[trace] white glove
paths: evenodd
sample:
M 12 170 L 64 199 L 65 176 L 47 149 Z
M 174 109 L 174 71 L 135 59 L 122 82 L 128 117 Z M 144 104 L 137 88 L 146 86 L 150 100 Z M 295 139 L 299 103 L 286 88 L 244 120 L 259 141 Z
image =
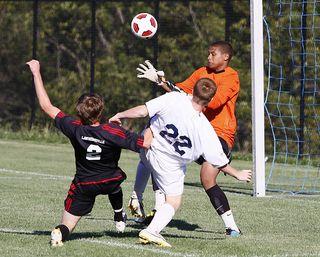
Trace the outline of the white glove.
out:
M 138 78 L 145 78 L 155 83 L 159 84 L 162 82 L 161 77 L 164 77 L 164 72 L 162 71 L 157 71 L 148 59 L 147 61 L 146 59 L 145 64 L 139 64 L 140 67 L 137 68 L 137 71 L 141 73 L 136 74 Z

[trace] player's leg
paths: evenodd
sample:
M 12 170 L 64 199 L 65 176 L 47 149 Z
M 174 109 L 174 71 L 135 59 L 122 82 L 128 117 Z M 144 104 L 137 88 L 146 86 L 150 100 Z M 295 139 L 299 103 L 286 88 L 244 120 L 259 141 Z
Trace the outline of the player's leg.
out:
M 155 182 L 153 178 L 152 173 L 151 174 L 152 182 L 154 194 L 155 194 L 155 203 L 154 207 L 151 212 L 146 215 L 145 220 L 144 218 L 143 224 L 148 225 L 150 224 L 157 210 L 159 210 L 161 206 L 165 203 L 165 195 L 159 188 Z
M 143 243 L 154 243 L 160 246 L 170 247 L 171 245 L 159 234 L 167 225 L 172 219 L 181 204 L 183 189 L 184 186 L 185 168 L 177 170 L 167 170 L 162 167 L 157 166 L 157 170 L 153 169 L 152 172 L 154 181 L 162 192 L 165 194 L 165 203 L 161 205 L 155 214 L 154 217 L 148 227 L 140 232 L 139 235 L 140 241 Z M 152 164 L 152 157 L 150 157 Z
M 60 225 L 59 225 L 52 231 L 51 236 L 51 246 L 60 246 L 63 242 L 67 240 L 70 234 L 74 229 L 81 217 L 91 212 L 95 201 L 95 196 L 89 196 L 82 193 L 85 192 L 86 188 L 79 189 L 76 179 L 74 179 L 70 186 L 67 197 L 64 202 L 64 206 L 65 208 L 63 212 Z
M 111 204 L 114 211 L 114 220 L 117 232 L 122 233 L 124 232 L 126 225 L 126 215 L 123 209 L 123 194 L 122 189 L 120 186 L 116 188 L 112 193 L 108 194 L 109 200 Z
M 78 222 L 81 218 L 81 216 L 77 216 L 73 215 L 65 210 L 64 210 L 62 215 L 61 222 L 51 233 L 51 242 L 50 242 L 52 246 L 62 246 L 63 244 L 62 242 L 66 241 Z
M 172 247 L 160 234 L 160 233 L 167 225 L 172 219 L 181 204 L 182 196 L 178 195 L 179 196 L 166 196 L 166 200 L 164 204 L 158 209 L 148 227 L 139 233 L 140 242 L 145 243 L 154 243 L 160 246 L 165 247 Z
M 134 187 L 134 191 L 132 192 L 128 207 L 131 211 L 132 215 L 138 218 L 141 218 L 140 222 L 143 221 L 145 216 L 143 205 L 143 194 L 148 182 L 151 173 L 149 169 L 145 166 L 141 159 L 137 167 L 136 177 Z
M 200 173 L 201 182 L 213 206 L 219 215 L 222 219 L 225 225 L 226 229 L 226 234 L 231 236 L 236 237 L 240 235 L 240 231 L 236 224 L 231 210 L 229 204 L 228 200 L 225 194 L 222 190 L 217 184 L 216 179 L 220 171 L 216 168 L 214 168 L 209 162 L 203 162 Z

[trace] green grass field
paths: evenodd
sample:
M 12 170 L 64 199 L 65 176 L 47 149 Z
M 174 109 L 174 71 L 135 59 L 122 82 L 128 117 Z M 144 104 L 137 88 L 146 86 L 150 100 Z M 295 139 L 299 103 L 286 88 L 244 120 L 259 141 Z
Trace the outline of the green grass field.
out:
M 252 185 L 239 183 L 231 178 L 220 175 L 220 183 L 226 191 L 236 220 L 244 235 L 237 239 L 225 239 L 223 223 L 212 208 L 210 203 L 199 183 L 199 167 L 193 163 L 188 169 L 183 203 L 181 209 L 162 234 L 174 247 L 170 249 L 165 249 L 154 246 L 139 245 L 137 235 L 142 228 L 129 219 L 125 233 L 120 235 L 115 233 L 112 209 L 106 197 L 98 197 L 94 208 L 90 216 L 83 217 L 70 239 L 62 248 L 49 248 L 50 231 L 59 222 L 64 200 L 75 170 L 72 146 L 68 144 L 44 144 L 22 141 L 1 140 L 0 145 L 0 256 L 104 256 L 140 256 L 190 257 L 211 256 L 270 256 L 279 257 L 320 256 L 320 240 L 319 236 L 320 224 L 318 219 L 320 211 L 319 196 L 290 196 L 274 194 L 264 198 L 255 198 L 251 196 Z M 127 203 L 133 186 L 138 155 L 124 150 L 120 165 L 126 171 L 128 178 L 123 184 L 125 203 Z M 152 187 L 148 186 L 145 195 L 145 204 L 147 211 L 153 207 Z M 251 162 L 233 161 L 233 166 L 240 168 L 251 167 Z

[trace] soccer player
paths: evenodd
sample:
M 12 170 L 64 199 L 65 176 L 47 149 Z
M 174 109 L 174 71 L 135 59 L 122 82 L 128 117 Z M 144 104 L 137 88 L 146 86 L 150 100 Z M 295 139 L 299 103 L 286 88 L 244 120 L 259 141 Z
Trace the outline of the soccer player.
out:
M 165 203 L 161 205 L 148 227 L 139 233 L 139 237 L 141 242 L 146 244 L 151 243 L 166 247 L 172 247 L 160 234 L 164 227 L 170 222 L 181 203 L 186 169 L 186 165 L 202 156 L 212 167 L 217 173 L 220 170 L 242 181 L 251 181 L 251 170 L 245 170 L 239 171 L 229 166 L 229 160 L 226 156 L 223 150 L 220 142 L 214 130 L 207 119 L 202 112 L 205 106 L 210 102 L 216 91 L 216 87 L 213 81 L 207 78 L 202 78 L 196 82 L 193 92 L 193 96 L 176 92 L 168 93 L 152 100 L 148 101 L 145 105 L 141 105 L 119 113 L 112 117 L 109 121 L 121 124 L 121 119 L 125 118 L 150 117 L 150 128 L 154 137 L 150 149 L 140 154 L 143 163 L 152 173 L 154 181 L 165 196 Z
M 76 173 L 72 182 L 64 203 L 65 207 L 62 216 L 60 225 L 56 226 L 51 235 L 51 246 L 61 246 L 71 233 L 82 216 L 91 212 L 97 195 L 108 195 L 109 200 L 114 210 L 114 219 L 117 232 L 123 232 L 125 228 L 125 222 L 126 216 L 123 210 L 123 196 L 120 184 L 126 179 L 126 175 L 118 165 L 121 149 L 124 148 L 137 152 L 142 148 L 149 147 L 152 139 L 152 134 L 147 132 L 144 137 L 128 131 L 115 124 L 101 124 L 100 121 L 104 107 L 104 103 L 103 98 L 96 94 L 91 95 L 85 94 L 79 98 L 76 107 L 79 120 L 65 114 L 58 108 L 52 105 L 44 87 L 40 71 L 40 63 L 36 60 L 32 60 L 27 62 L 33 75 L 36 93 L 41 107 L 44 112 L 54 120 L 56 126 L 64 135 L 68 137 L 74 149 L 76 164 Z
M 174 84 L 165 80 L 163 71 L 156 71 L 150 62 L 146 61 L 144 65 L 140 64 L 138 78 L 145 78 L 160 85 L 168 91 L 181 91 L 181 89 L 188 94 L 192 94 L 195 83 L 201 78 L 209 78 L 213 80 L 217 86 L 217 91 L 215 95 L 203 112 L 216 132 L 221 143 L 224 151 L 231 163 L 231 150 L 233 146 L 237 125 L 235 114 L 235 107 L 240 88 L 240 84 L 237 71 L 228 66 L 233 54 L 233 50 L 231 45 L 224 41 L 218 41 L 211 44 L 208 49 L 207 65 L 198 69 L 192 73 L 192 75 L 183 82 Z M 233 237 L 240 237 L 240 231 L 234 220 L 227 197 L 217 183 L 217 177 L 220 172 L 202 158 L 202 157 L 196 162 L 202 165 L 200 173 L 201 182 L 214 208 L 225 224 L 226 231 L 226 235 Z M 142 208 L 142 194 L 146 183 L 141 177 L 148 178 L 148 170 L 143 166 L 139 164 L 137 171 L 137 178 L 132 196 L 130 202 L 132 212 L 139 216 Z M 158 205 L 157 200 L 162 198 L 156 195 L 156 206 Z M 175 111 L 174 106 L 172 111 Z

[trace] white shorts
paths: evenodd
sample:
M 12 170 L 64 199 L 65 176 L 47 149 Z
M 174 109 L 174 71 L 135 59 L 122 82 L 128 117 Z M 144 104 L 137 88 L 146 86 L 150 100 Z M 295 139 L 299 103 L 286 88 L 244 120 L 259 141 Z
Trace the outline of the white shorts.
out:
M 151 170 L 153 177 L 154 181 L 162 192 L 166 195 L 171 196 L 177 196 L 183 194 L 184 186 L 184 180 L 186 168 L 180 167 L 175 167 L 166 165 L 165 162 L 161 162 L 154 152 L 150 150 L 142 150 L 140 153 L 141 160 L 147 168 Z

